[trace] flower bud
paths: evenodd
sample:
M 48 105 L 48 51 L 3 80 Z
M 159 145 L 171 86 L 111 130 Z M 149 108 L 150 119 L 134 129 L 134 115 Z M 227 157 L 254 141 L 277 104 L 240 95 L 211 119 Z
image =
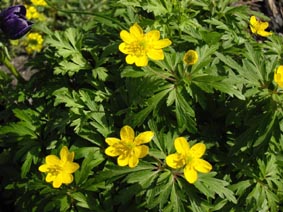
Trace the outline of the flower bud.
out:
M 18 39 L 23 36 L 31 30 L 31 28 L 32 22 L 28 21 L 25 16 L 26 16 L 26 8 L 22 5 L 15 5 L 17 6 L 12 6 L 4 10 L 0 13 L 0 27 L 4 34 L 10 39 Z

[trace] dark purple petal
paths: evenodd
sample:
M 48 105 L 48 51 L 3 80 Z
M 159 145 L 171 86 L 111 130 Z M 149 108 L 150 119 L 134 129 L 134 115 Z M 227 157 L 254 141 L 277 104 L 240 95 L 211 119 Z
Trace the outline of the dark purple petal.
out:
M 27 21 L 25 16 L 26 14 L 26 10 L 24 6 L 22 5 L 16 5 L 18 6 L 13 6 L 8 8 L 4 10 L 0 13 L 0 27 L 3 32 L 8 38 L 13 39 L 17 39 L 23 36 L 29 31 L 31 30 L 31 28 L 32 22 Z
M 0 19 L 3 18 L 7 18 L 11 15 L 15 15 L 25 17 L 26 13 L 26 8 L 22 5 L 15 5 L 17 6 L 12 6 L 4 10 L 0 13 Z

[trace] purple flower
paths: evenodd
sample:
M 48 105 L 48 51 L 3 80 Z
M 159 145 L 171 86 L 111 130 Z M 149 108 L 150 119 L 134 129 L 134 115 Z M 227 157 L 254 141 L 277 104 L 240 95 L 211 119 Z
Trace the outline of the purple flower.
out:
M 26 8 L 22 5 L 15 5 L 17 6 L 12 6 L 4 10 L 0 13 L 0 27 L 4 34 L 10 39 L 17 39 L 23 36 L 31 30 L 31 28 L 32 22 L 28 21 L 25 16 L 26 14 Z

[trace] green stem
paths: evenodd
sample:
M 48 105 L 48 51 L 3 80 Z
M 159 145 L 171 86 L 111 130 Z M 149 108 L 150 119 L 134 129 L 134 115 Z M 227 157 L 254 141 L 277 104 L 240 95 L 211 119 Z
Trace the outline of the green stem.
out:
M 16 78 L 18 81 L 22 81 L 23 79 L 21 75 L 19 73 L 15 67 L 10 61 L 7 57 L 4 57 L 2 61 L 3 63 Z

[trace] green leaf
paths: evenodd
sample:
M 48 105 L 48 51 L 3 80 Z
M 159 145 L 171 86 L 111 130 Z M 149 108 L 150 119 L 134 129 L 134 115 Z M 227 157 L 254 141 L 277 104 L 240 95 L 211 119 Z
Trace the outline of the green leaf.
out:
M 137 183 L 142 187 L 140 188 L 145 189 L 149 188 L 152 183 L 158 176 L 158 171 L 152 170 L 141 170 L 143 171 L 139 171 L 131 173 L 127 176 L 125 180 L 129 183 Z
M 21 176 L 22 178 L 26 177 L 26 176 L 30 169 L 33 159 L 33 155 L 29 152 L 27 152 L 24 163 L 23 164 L 21 168 Z
M 107 79 L 108 75 L 107 71 L 108 72 L 109 71 L 105 68 L 103 67 L 99 67 L 92 70 L 92 77 L 93 75 L 94 79 L 98 79 L 102 81 L 105 81 Z
M 90 208 L 87 198 L 83 193 L 79 192 L 72 192 L 71 195 L 71 197 L 75 199 L 77 202 L 76 204 L 81 207 L 84 208 L 90 209 Z
M 151 97 L 148 100 L 148 106 L 131 117 L 132 121 L 131 122 L 132 127 L 134 127 L 142 124 L 149 115 L 153 111 L 158 109 L 158 105 L 162 99 L 164 99 L 166 95 L 170 92 L 171 88 L 171 85 L 167 85 L 163 87 L 162 90 L 155 94 Z
M 170 203 L 172 206 L 172 211 L 184 212 L 186 211 L 182 202 L 182 200 L 179 195 L 181 194 L 181 192 L 177 187 L 176 182 L 174 185 L 173 183 L 172 190 L 170 196 Z
M 231 190 L 226 187 L 230 184 L 226 181 L 214 178 L 214 176 L 217 174 L 213 172 L 210 173 L 206 174 L 200 174 L 200 176 L 197 182 L 194 184 L 197 189 L 198 189 L 204 194 L 209 197 L 215 198 L 215 194 L 217 194 L 222 198 L 224 199 L 225 198 L 230 201 L 236 204 L 237 202 L 237 200 L 232 190 Z
M 193 76 L 192 81 L 192 83 L 199 87 L 204 91 L 210 93 L 212 93 L 214 88 L 215 89 L 218 90 L 231 96 L 235 96 L 240 99 L 244 101 L 245 97 L 239 90 L 238 91 L 236 85 L 234 85 L 232 80 L 228 79 L 224 78 L 226 77 L 207 75 L 208 74 L 203 74 L 201 75 L 197 75 Z
M 94 150 L 90 152 L 88 150 L 88 153 L 83 161 L 81 165 L 80 170 L 75 173 L 75 179 L 77 184 L 83 184 L 88 178 L 90 176 L 93 174 L 93 168 L 96 167 L 104 161 L 104 155 L 102 155 L 99 149 L 95 148 Z
M 170 1 L 152 0 L 150 0 L 145 3 L 147 4 L 142 4 L 143 9 L 147 10 L 149 12 L 153 12 L 155 16 L 163 16 L 171 12 L 172 10 L 173 5 L 172 4 Z
M 63 88 L 58 89 L 52 93 L 56 97 L 54 102 L 54 106 L 56 106 L 63 103 L 64 105 L 65 103 L 66 107 L 75 108 L 83 108 L 83 105 L 77 103 L 77 99 L 79 99 L 79 97 L 75 91 L 74 91 L 71 93 L 69 89 L 65 87 L 61 87 Z
M 152 164 L 142 163 L 141 160 L 137 167 L 133 168 L 125 167 L 120 167 L 117 165 L 111 166 L 107 166 L 107 169 L 106 169 L 102 171 L 96 176 L 97 182 L 107 181 L 108 183 L 111 182 L 112 182 L 130 173 L 136 172 L 144 170 L 152 170 L 155 168 Z
M 132 66 L 126 66 L 123 70 L 121 74 L 121 77 L 124 78 L 124 77 L 137 78 L 146 76 L 147 74 L 146 72 L 134 69 Z
M 230 189 L 234 191 L 235 191 L 236 195 L 242 196 L 252 184 L 252 181 L 250 180 L 244 180 L 246 181 L 241 181 L 235 184 L 230 186 Z
M 190 105 L 180 93 L 177 93 L 176 96 L 177 97 L 175 102 L 176 108 L 176 116 L 179 129 L 183 129 L 181 131 L 185 129 L 187 129 L 189 132 L 194 133 L 197 131 L 196 126 L 195 117 L 195 113 L 191 106 Z

